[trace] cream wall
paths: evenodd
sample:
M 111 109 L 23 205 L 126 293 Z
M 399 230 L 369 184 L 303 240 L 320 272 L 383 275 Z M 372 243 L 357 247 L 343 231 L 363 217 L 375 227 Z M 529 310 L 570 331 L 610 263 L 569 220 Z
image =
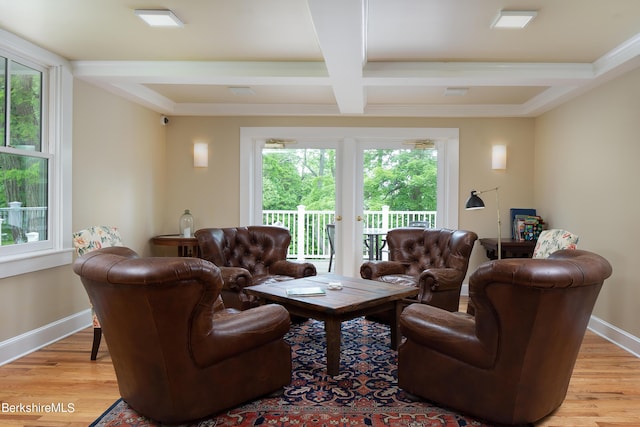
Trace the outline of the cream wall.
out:
M 613 276 L 604 284 L 593 315 L 640 338 L 640 315 L 637 308 L 640 297 L 640 279 L 634 266 L 640 254 L 637 244 L 640 240 L 638 185 L 640 179 L 640 69 L 636 69 L 536 119 L 535 177 L 534 190 L 536 205 L 554 227 L 567 229 L 580 235 L 579 247 L 599 253 L 608 259 L 613 267 Z
M 166 127 L 162 126 L 159 114 L 77 79 L 74 88 L 73 183 L 73 229 L 77 230 L 93 225 L 113 225 L 119 228 L 126 245 L 143 255 L 150 254 L 149 237 L 158 233 L 165 215 L 166 186 Z
M 566 227 L 581 235 L 580 246 L 603 254 L 614 264 L 614 274 L 605 287 L 596 308 L 596 316 L 636 336 L 640 336 L 640 323 L 635 309 L 639 294 L 638 282 L 631 267 L 640 229 L 631 220 L 639 208 L 625 201 L 640 174 L 633 163 L 640 158 L 637 136 L 640 132 L 640 71 L 634 71 L 539 118 L 447 118 L 421 119 L 415 118 L 171 117 L 168 127 L 161 126 L 158 114 L 82 81 L 76 81 L 74 95 L 73 228 L 78 229 L 93 224 L 114 224 L 120 227 L 126 244 L 145 255 L 156 252 L 147 242 L 152 235 L 177 232 L 179 216 L 186 207 L 193 211 L 197 227 L 238 225 L 239 219 L 239 136 L 241 127 L 325 126 L 392 127 L 450 127 L 460 129 L 460 164 L 459 205 L 463 205 L 471 188 L 480 190 L 499 186 L 503 235 L 510 233 L 508 214 L 510 207 L 534 207 L 554 227 Z M 87 308 L 86 294 L 68 266 L 0 280 L 0 342 L 64 318 Z M 483 211 L 459 211 L 459 227 L 476 231 L 480 237 L 496 237 L 495 200 L 491 192 L 484 197 L 488 208 Z M 207 169 L 193 169 L 192 164 L 192 144 L 197 141 L 209 142 L 210 161 Z M 506 171 L 491 171 L 490 166 L 491 144 L 507 144 L 508 164 Z M 477 243 L 469 269 L 473 271 L 486 257 Z M 608 215 L 615 215 L 614 228 L 602 225 Z M 590 196 L 596 196 L 596 203 L 587 202 Z
M 241 127 L 322 127 L 441 127 L 460 128 L 460 203 L 462 207 L 472 189 L 482 190 L 499 186 L 503 236 L 510 235 L 509 207 L 533 207 L 533 138 L 534 120 L 525 118 L 483 119 L 411 119 L 365 118 L 299 118 L 293 117 L 271 118 L 243 117 L 171 117 L 167 130 L 167 156 L 169 160 L 167 187 L 167 213 L 162 229 L 164 233 L 176 233 L 178 229 L 178 219 L 184 209 L 190 209 L 194 217 L 195 229 L 210 226 L 235 226 L 239 224 L 239 191 L 240 161 L 239 140 Z M 459 213 L 459 227 L 476 231 L 480 237 L 497 237 L 497 222 L 494 193 L 488 193 L 484 199 L 488 208 L 483 211 L 466 211 L 462 208 Z M 506 171 L 491 171 L 491 146 L 498 143 L 506 144 L 508 148 L 508 167 Z M 205 169 L 193 169 L 192 151 L 193 143 L 199 141 L 209 143 L 209 167 Z M 480 263 L 488 260 L 477 243 L 470 266 L 470 272 Z
M 149 254 L 148 239 L 159 230 L 165 204 L 164 188 L 166 175 L 165 140 L 165 128 L 161 127 L 158 114 L 76 79 L 74 83 L 73 172 L 73 230 L 96 224 L 113 224 L 120 228 L 126 244 L 143 254 Z M 69 265 L 0 280 L 0 342 L 24 334 L 88 309 L 87 295 Z

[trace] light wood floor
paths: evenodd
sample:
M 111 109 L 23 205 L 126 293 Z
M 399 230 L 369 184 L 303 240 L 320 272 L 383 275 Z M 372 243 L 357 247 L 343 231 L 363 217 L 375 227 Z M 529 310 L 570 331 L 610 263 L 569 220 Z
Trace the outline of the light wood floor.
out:
M 89 328 L 11 363 L 0 367 L 0 426 L 48 427 L 67 426 L 86 427 L 104 412 L 119 396 L 115 375 L 104 340 L 96 361 L 89 361 L 89 353 L 93 330 Z M 588 332 L 583 343 L 566 399 L 561 407 L 553 414 L 536 425 L 545 427 L 562 426 L 580 427 L 585 426 L 603 427 L 640 426 L 640 360 L 595 334 Z M 6 405 L 25 405 L 23 412 Z M 47 412 L 45 405 L 51 405 L 57 412 Z M 33 412 L 25 412 L 30 404 Z

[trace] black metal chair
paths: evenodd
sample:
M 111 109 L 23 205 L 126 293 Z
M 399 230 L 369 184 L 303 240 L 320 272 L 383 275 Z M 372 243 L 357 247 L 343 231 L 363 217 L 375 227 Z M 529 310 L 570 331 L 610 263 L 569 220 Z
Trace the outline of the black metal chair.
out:
M 328 271 L 331 272 L 332 265 L 334 254 L 335 256 L 335 248 L 334 244 L 335 238 L 335 224 L 327 224 L 326 229 L 330 247 L 330 255 Z

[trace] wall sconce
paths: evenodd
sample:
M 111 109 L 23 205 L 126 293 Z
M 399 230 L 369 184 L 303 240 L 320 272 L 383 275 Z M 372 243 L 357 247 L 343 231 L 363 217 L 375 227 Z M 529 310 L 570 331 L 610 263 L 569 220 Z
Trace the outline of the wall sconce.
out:
M 194 167 L 199 168 L 204 168 L 208 167 L 208 143 L 194 143 L 194 148 L 193 152 L 194 158 Z
M 505 170 L 507 161 L 507 150 L 506 145 L 493 145 L 492 148 L 492 169 L 497 170 Z

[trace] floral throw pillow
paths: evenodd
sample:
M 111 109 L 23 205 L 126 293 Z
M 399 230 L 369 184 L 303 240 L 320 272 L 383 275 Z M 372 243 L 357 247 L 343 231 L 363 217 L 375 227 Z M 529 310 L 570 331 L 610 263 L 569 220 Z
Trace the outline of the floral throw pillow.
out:
M 565 230 L 556 229 L 542 231 L 535 246 L 532 258 L 546 258 L 554 252 L 564 249 L 575 249 L 579 239 L 579 236 Z
M 87 229 L 77 232 L 73 234 L 73 243 L 78 255 L 82 255 L 86 253 L 103 247 L 120 246 L 122 245 L 122 240 L 119 232 L 116 227 L 104 226 L 94 226 Z

